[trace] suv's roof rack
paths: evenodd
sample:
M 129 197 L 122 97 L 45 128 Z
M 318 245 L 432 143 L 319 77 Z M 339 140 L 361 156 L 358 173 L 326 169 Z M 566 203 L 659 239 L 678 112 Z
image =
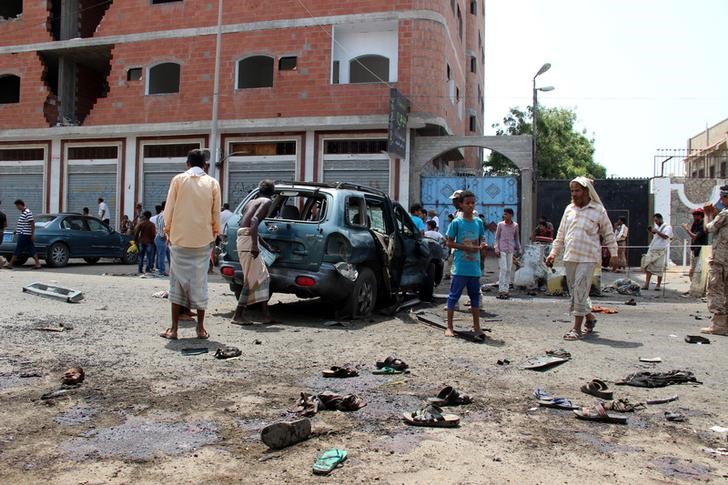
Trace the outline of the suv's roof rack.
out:
M 324 188 L 343 189 L 358 190 L 358 191 L 370 193 L 382 196 L 388 197 L 387 193 L 379 189 L 357 184 L 346 182 L 336 182 L 332 183 L 322 182 L 294 181 L 276 181 L 275 184 L 298 185 L 303 185 Z

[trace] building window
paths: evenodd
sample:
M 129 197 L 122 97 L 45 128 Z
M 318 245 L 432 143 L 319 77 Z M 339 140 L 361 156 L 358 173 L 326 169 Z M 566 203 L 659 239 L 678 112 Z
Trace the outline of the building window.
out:
M 151 4 L 160 4 L 171 3 L 180 2 L 180 3 L 184 0 L 152 0 Z
M 237 89 L 243 89 L 269 87 L 273 87 L 273 81 L 274 59 L 268 56 L 253 56 L 238 61 Z
M 0 4 L 0 20 L 6 19 L 10 19 L 18 17 L 23 13 L 23 0 L 3 0 Z
M 148 76 L 148 87 L 147 94 L 151 95 L 156 94 L 165 94 L 178 93 L 180 84 L 180 75 L 181 69 L 179 64 L 170 62 L 159 64 L 150 68 Z
M 32 161 L 43 160 L 45 156 L 44 148 L 28 148 L 26 149 L 0 149 L 0 161 Z
M 469 120 L 469 128 L 471 132 L 476 132 L 477 130 L 477 116 L 475 115 L 470 115 Z
M 90 160 L 113 159 L 118 159 L 118 146 L 81 146 L 79 147 L 69 147 L 68 152 L 68 160 Z
M 461 12 L 459 5 L 457 7 L 457 13 L 458 31 L 458 35 L 461 41 L 463 40 L 463 20 Z
M 350 83 L 364 83 L 387 82 L 389 78 L 389 58 L 378 55 L 364 55 L 351 60 L 350 63 Z
M 725 178 L 727 176 L 726 173 L 726 161 L 721 162 L 720 175 L 721 178 Z
M 383 139 L 350 139 L 348 140 L 329 140 L 325 141 L 324 150 L 324 154 L 380 154 L 387 151 L 387 140 Z
M 289 56 L 287 57 L 281 57 L 279 60 L 278 67 L 279 71 L 293 71 L 297 70 L 297 56 Z
M 230 144 L 230 156 L 237 156 L 241 157 L 248 156 L 265 156 L 288 155 L 296 155 L 296 141 L 284 141 L 282 142 L 243 142 Z
M 699 169 L 698 173 L 698 177 L 701 178 L 705 178 L 705 170 L 703 169 Z
M 20 103 L 20 77 L 13 75 L 2 75 L 0 78 L 0 104 L 5 104 Z
M 709 169 L 709 178 L 715 178 L 715 166 L 710 166 Z
M 127 70 L 127 81 L 138 81 L 142 79 L 142 68 L 138 67 L 139 68 L 131 68 Z
M 143 153 L 145 158 L 186 158 L 188 154 L 191 150 L 200 148 L 200 143 L 190 143 L 188 144 L 172 144 L 150 145 L 144 145 Z
M 474 15 L 477 15 L 477 0 L 471 0 L 470 5 L 470 13 Z
M 471 56 L 470 63 L 470 69 L 472 73 L 477 73 L 477 59 L 475 56 Z
M 454 15 L 455 11 L 456 5 L 456 0 L 451 0 L 451 9 Z
M 339 84 L 340 80 L 340 63 L 337 59 L 337 61 L 333 61 L 332 68 L 332 83 L 335 84 Z
M 460 91 L 459 87 L 456 87 L 456 101 L 460 101 Z

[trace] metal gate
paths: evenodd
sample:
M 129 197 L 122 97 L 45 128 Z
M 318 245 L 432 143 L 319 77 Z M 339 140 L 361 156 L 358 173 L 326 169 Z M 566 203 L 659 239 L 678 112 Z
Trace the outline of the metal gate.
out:
M 39 214 L 46 211 L 43 205 L 43 196 L 44 192 L 43 175 L 44 169 L 42 161 L 23 161 L 21 162 L 3 162 L 0 166 L 0 199 L 2 203 L 0 209 L 7 214 L 8 229 L 14 229 L 18 214 L 13 204 L 15 200 L 22 199 L 33 214 Z
M 465 176 L 421 176 L 421 202 L 426 210 L 435 210 L 440 220 L 440 232 L 444 234 L 448 226 L 447 215 L 454 212 L 450 196 L 455 190 L 464 189 L 469 190 L 476 195 L 476 211 L 484 216 L 486 227 L 491 223 L 496 224 L 502 220 L 502 213 L 504 208 L 508 207 L 514 210 L 514 220 L 519 222 L 519 189 L 517 177 L 487 177 Z
M 346 182 L 358 184 L 378 189 L 383 191 L 389 193 L 390 165 L 389 157 L 375 158 L 370 155 L 366 157 L 354 155 L 326 155 L 323 162 L 323 182 Z
M 117 225 L 120 218 L 117 212 L 117 160 L 94 160 L 81 163 L 74 161 L 69 161 L 68 170 L 68 180 L 67 201 L 64 211 L 81 213 L 83 207 L 89 207 L 91 215 L 98 215 L 97 199 L 101 196 L 109 207 L 109 218 L 113 227 Z
M 251 190 L 256 188 L 261 180 L 268 179 L 276 181 L 295 181 L 295 173 L 296 155 L 272 155 L 271 156 L 249 157 L 231 157 L 229 163 L 229 177 L 227 202 L 233 207 L 237 206 Z
M 144 160 L 143 185 L 142 198 L 141 202 L 143 206 L 144 210 L 148 210 L 154 214 L 154 207 L 161 204 L 167 197 L 171 180 L 174 176 L 184 171 L 185 169 L 186 158 L 153 158 Z

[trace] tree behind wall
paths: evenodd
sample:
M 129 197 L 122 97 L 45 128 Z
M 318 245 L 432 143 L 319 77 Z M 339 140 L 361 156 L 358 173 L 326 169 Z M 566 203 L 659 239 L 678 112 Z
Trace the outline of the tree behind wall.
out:
M 581 132 L 575 131 L 576 113 L 568 109 L 539 107 L 537 142 L 538 170 L 538 177 L 549 179 L 571 179 L 577 176 L 585 175 L 591 178 L 606 178 L 606 168 L 593 160 L 594 148 L 594 140 L 587 138 L 585 129 Z M 502 124 L 493 125 L 498 136 L 532 134 L 532 108 L 528 107 L 525 111 L 514 106 L 503 120 Z M 512 174 L 518 171 L 509 159 L 493 151 L 484 164 L 487 172 L 500 175 Z

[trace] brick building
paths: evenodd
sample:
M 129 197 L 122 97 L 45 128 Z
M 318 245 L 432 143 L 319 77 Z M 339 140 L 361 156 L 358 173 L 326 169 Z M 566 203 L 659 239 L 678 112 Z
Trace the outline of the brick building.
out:
M 689 139 L 687 145 L 687 155 L 684 159 L 686 176 L 692 178 L 728 178 L 728 119 L 725 119 Z
M 224 0 L 221 27 L 217 137 L 221 158 L 212 173 L 221 181 L 224 200 L 234 205 L 261 179 L 328 181 L 344 180 L 377 186 L 405 204 L 420 175 L 410 170 L 409 149 L 421 136 L 482 134 L 484 38 L 484 0 Z M 181 170 L 188 149 L 211 145 L 218 22 L 218 0 L 3 0 L 0 4 L 0 200 L 6 203 L 22 196 L 34 212 L 93 210 L 98 196 L 107 199 L 114 225 L 139 202 L 150 209 L 165 197 L 170 178 Z M 410 100 L 407 156 L 397 160 L 386 153 L 390 88 L 396 88 Z M 432 163 L 437 167 L 480 166 L 476 148 L 445 153 Z

